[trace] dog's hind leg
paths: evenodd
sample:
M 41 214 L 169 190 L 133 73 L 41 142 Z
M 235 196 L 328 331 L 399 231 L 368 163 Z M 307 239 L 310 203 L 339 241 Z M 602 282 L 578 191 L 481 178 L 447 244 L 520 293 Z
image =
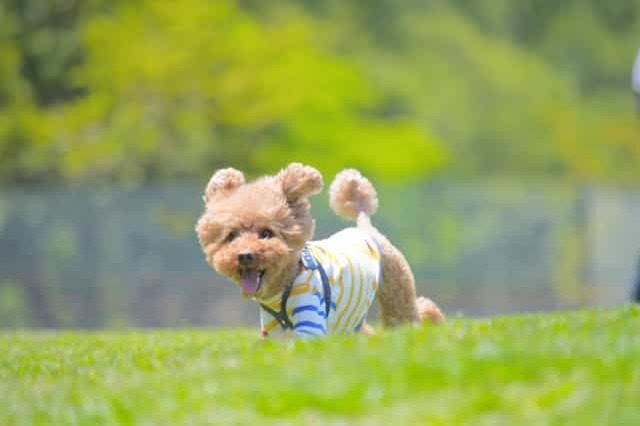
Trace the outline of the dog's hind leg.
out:
M 414 278 L 411 270 L 403 255 L 382 235 L 371 226 L 369 229 L 378 243 L 382 258 L 382 269 L 381 278 L 377 294 L 377 298 L 380 310 L 381 323 L 387 328 L 409 323 L 417 323 L 420 319 L 416 304 L 416 294 Z
M 440 322 L 444 317 L 436 305 L 428 299 L 422 298 L 416 299 L 416 293 L 414 276 L 408 263 L 400 251 L 391 244 L 388 239 L 377 230 L 371 223 L 370 218 L 377 208 L 378 204 L 377 194 L 372 184 L 356 170 L 348 169 L 338 174 L 332 183 L 330 189 L 330 204 L 332 208 L 338 215 L 349 219 L 356 220 L 358 228 L 368 233 L 375 239 L 379 246 L 382 259 L 382 272 L 377 294 L 382 323 L 386 327 L 391 327 L 403 324 L 414 323 L 429 319 L 433 322 Z
M 389 242 L 387 238 L 378 232 L 373 226 L 369 225 L 369 230 L 379 244 L 382 256 L 382 276 L 377 295 L 380 311 L 381 321 L 386 328 L 404 324 L 421 322 L 428 320 L 434 323 L 439 323 L 444 319 L 444 315 L 433 301 L 423 297 L 416 298 L 415 280 L 410 267 L 402 253 Z

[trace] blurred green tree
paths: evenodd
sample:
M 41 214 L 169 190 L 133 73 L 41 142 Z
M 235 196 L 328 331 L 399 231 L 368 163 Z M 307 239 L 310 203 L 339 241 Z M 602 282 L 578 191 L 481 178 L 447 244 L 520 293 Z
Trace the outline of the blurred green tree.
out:
M 48 109 L 82 94 L 69 80 L 69 70 L 81 61 L 83 53 L 78 28 L 91 16 L 104 10 L 106 2 L 102 0 L 69 1 L 63 0 L 53 0 L 44 2 L 37 0 L 7 0 L 0 3 L 0 181 L 8 181 L 16 183 L 33 183 L 58 181 L 60 177 L 57 150 L 51 141 L 45 117 Z
M 3 25 L 0 31 L 0 180 L 18 182 L 42 182 L 105 179 L 137 182 L 162 177 L 202 177 L 218 166 L 233 164 L 254 173 L 272 170 L 291 160 L 312 162 L 328 173 L 346 165 L 356 166 L 377 177 L 403 179 L 425 177 L 436 171 L 448 176 L 539 176 L 582 181 L 630 182 L 639 180 L 638 124 L 633 116 L 628 91 L 629 67 L 637 44 L 639 0 L 623 0 L 613 3 L 538 0 L 481 2 L 454 0 L 389 2 L 280 0 L 267 4 L 253 0 L 193 1 L 177 4 L 137 0 L 131 2 L 6 0 L 0 7 Z
M 409 120 L 393 117 L 377 118 L 375 110 L 379 100 L 376 90 L 350 61 L 324 51 L 314 43 L 314 22 L 288 9 L 271 25 L 256 21 L 229 1 L 206 2 L 191 0 L 180 4 L 149 1 L 121 4 L 112 15 L 93 17 L 83 32 L 87 59 L 73 71 L 73 81 L 88 94 L 49 110 L 47 139 L 60 149 L 62 173 L 66 179 L 104 178 L 137 181 L 156 177 L 202 175 L 217 167 L 232 164 L 250 171 L 273 170 L 292 160 L 312 162 L 328 173 L 346 164 L 359 166 L 375 175 L 390 177 L 421 177 L 442 165 L 446 150 L 427 132 Z
M 398 3 L 386 22 L 388 29 L 381 33 L 353 19 L 365 7 L 381 7 L 378 12 L 366 12 L 372 16 L 384 15 L 387 2 L 362 3 L 324 0 L 325 8 L 308 9 L 319 16 L 330 16 L 334 26 L 342 29 L 336 36 L 340 41 L 336 43 L 358 60 L 381 92 L 394 101 L 394 108 L 411 112 L 412 119 L 447 143 L 451 159 L 443 173 L 448 176 L 487 176 L 560 179 L 576 182 L 637 182 L 640 178 L 640 134 L 640 129 L 634 117 L 629 89 L 630 66 L 635 53 L 640 23 L 623 19 L 623 10 L 633 14 L 640 2 L 636 0 L 624 0 L 618 5 L 604 8 L 596 2 L 555 2 L 547 0 L 472 2 L 466 0 Z M 611 19 L 620 19 L 620 26 L 611 26 Z M 388 42 L 377 42 L 388 33 Z

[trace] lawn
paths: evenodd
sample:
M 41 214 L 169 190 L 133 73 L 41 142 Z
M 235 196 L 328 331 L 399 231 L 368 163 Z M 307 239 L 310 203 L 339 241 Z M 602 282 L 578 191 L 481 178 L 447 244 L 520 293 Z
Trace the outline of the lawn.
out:
M 7 332 L 0 334 L 0 425 L 134 424 L 313 424 L 542 425 L 551 424 L 582 425 L 640 425 L 640 308 L 627 306 L 616 309 L 510 316 L 487 319 L 450 319 L 445 325 L 387 331 L 374 336 L 335 337 L 311 342 L 287 342 L 257 341 L 257 330 L 139 330 L 123 332 Z

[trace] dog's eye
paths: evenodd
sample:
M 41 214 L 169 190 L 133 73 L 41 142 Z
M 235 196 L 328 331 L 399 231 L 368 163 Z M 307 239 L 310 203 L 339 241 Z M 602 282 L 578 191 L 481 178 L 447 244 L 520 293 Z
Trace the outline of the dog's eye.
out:
M 274 232 L 269 229 L 265 229 L 260 232 L 259 237 L 262 239 L 268 239 L 274 236 Z
M 236 231 L 231 231 L 227 236 L 225 239 L 226 242 L 230 242 L 234 240 L 238 235 L 238 232 Z

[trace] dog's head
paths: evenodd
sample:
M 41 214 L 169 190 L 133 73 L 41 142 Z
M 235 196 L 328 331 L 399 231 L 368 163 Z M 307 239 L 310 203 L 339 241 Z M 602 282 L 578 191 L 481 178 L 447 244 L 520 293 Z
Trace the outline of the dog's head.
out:
M 319 172 L 313 168 L 297 163 L 292 163 L 275 175 L 263 177 L 247 184 L 242 173 L 232 168 L 222 169 L 214 173 L 204 192 L 205 211 L 197 222 L 196 231 L 207 261 L 218 272 L 228 277 L 240 286 L 244 296 L 265 299 L 278 293 L 287 285 L 293 271 L 297 269 L 301 249 L 313 236 L 315 224 L 310 212 L 308 197 L 317 193 L 322 189 L 322 178 Z

